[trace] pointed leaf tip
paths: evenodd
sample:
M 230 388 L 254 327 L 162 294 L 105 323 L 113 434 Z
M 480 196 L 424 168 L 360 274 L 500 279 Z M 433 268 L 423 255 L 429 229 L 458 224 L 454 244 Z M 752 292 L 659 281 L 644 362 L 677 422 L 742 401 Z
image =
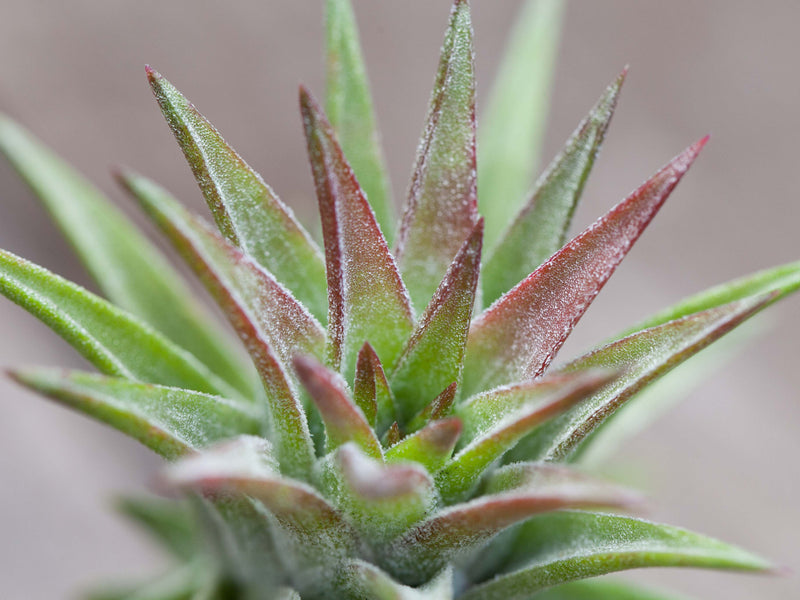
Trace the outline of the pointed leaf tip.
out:
M 464 392 L 470 394 L 508 383 L 535 377 L 544 372 L 577 322 L 691 165 L 709 138 L 705 137 L 677 156 L 625 199 L 565 246 L 524 280 L 500 299 L 472 323 L 468 339 L 464 373 Z
M 328 318 L 331 364 L 342 372 L 348 381 L 352 381 L 358 351 L 365 341 L 369 341 L 384 364 L 393 364 L 413 328 L 413 317 L 409 298 L 396 265 L 365 196 L 343 153 L 330 124 L 318 104 L 305 88 L 300 86 L 300 103 L 311 166 L 317 192 L 325 247 L 329 303 Z

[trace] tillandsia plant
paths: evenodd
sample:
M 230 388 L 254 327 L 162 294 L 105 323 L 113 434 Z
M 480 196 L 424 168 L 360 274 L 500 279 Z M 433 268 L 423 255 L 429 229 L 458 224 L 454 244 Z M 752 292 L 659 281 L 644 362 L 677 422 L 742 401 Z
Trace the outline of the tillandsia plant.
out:
M 640 499 L 635 493 L 587 474 L 580 462 L 640 390 L 800 284 L 800 262 L 767 270 L 698 294 L 620 334 L 611 342 L 557 367 L 548 368 L 568 334 L 698 155 L 705 138 L 680 153 L 586 230 L 566 243 L 570 220 L 607 129 L 626 73 L 614 80 L 529 191 L 538 138 L 542 127 L 561 4 L 553 0 L 526 3 L 486 117 L 477 162 L 472 28 L 467 0 L 454 1 L 402 218 L 397 226 L 351 9 L 347 0 L 327 0 L 327 112 L 302 88 L 300 106 L 321 218 L 323 250 L 275 194 L 181 93 L 154 69 L 146 69 L 152 90 L 201 188 L 218 230 L 183 208 L 163 188 L 128 170 L 116 176 L 192 268 L 227 317 L 251 360 L 234 347 L 156 248 L 89 184 L 10 120 L 0 120 L 0 148 L 45 203 L 106 297 L 102 298 L 6 251 L 0 252 L 0 292 L 42 320 L 97 368 L 99 373 L 32 368 L 7 372 L 19 383 L 117 428 L 169 460 L 161 481 L 170 498 L 128 498 L 121 507 L 173 553 L 176 565 L 166 576 L 138 587 L 96 595 L 109 599 L 286 599 L 641 600 L 667 597 L 592 576 L 649 566 L 688 566 L 759 571 L 771 569 L 764 560 L 718 541 L 626 514 Z

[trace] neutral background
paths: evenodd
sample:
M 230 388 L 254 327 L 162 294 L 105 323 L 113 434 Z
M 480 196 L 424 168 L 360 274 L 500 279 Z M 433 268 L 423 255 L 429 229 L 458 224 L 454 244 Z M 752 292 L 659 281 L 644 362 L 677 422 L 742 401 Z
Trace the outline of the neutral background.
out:
M 572 2 L 568 11 L 546 148 L 550 157 L 606 85 L 627 62 L 632 68 L 614 122 L 575 221 L 582 229 L 678 151 L 707 132 L 714 134 L 707 150 L 590 311 L 562 356 L 566 357 L 626 324 L 705 286 L 800 256 L 797 180 L 800 86 L 797 75 L 799 3 L 731 1 Z M 207 2 L 4 0 L 0 8 L 0 108 L 25 124 L 123 205 L 125 200 L 108 177 L 108 166 L 122 163 L 150 175 L 202 211 L 200 196 L 150 95 L 142 66 L 149 61 L 189 96 L 226 137 L 305 218 L 312 219 L 312 190 L 296 104 L 296 85 L 302 81 L 322 95 L 321 1 Z M 652 496 L 654 517 L 737 542 L 800 572 L 797 459 L 800 455 L 799 297 L 777 306 L 762 324 L 771 328 L 662 420 L 626 445 L 610 470 L 645 487 Z M 0 381 L 0 577 L 4 598 L 32 600 L 75 597 L 75 590 L 107 575 L 148 573 L 160 558 L 139 534 L 113 515 L 109 504 L 116 494 L 147 485 L 159 464 L 145 449 L 104 428 Z M 396 194 L 403 193 L 426 106 L 450 2 L 355 2 Z M 33 198 L 5 164 L 0 164 L 0 245 L 83 283 L 90 283 Z M 734 600 L 800 597 L 798 576 L 768 577 L 664 571 L 643 577 L 700 597 Z M 83 365 L 64 344 L 9 302 L 0 302 L 0 364 Z M 473 0 L 478 59 L 479 101 L 484 100 L 518 1 Z

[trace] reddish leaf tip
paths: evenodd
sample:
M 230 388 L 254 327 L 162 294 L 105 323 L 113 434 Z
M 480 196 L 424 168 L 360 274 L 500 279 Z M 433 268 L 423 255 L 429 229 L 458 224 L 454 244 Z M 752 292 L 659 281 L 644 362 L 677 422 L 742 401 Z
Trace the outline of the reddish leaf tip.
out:
M 153 84 L 157 80 L 163 79 L 163 76 L 157 71 L 148 64 L 146 64 L 144 68 L 149 81 Z

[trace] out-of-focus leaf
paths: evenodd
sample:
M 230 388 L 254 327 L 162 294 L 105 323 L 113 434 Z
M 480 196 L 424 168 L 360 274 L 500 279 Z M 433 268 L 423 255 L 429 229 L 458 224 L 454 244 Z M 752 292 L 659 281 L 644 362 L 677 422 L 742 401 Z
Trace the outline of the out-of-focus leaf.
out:
M 263 381 L 267 392 L 270 415 L 277 455 L 286 472 L 298 476 L 309 471 L 314 458 L 313 446 L 302 404 L 292 389 L 291 357 L 299 352 L 322 357 L 325 349 L 325 331 L 296 299 L 262 267 L 211 230 L 204 222 L 187 211 L 163 189 L 144 178 L 130 173 L 120 173 L 122 183 L 137 199 L 198 275 L 218 303 L 245 344 Z
M 536 595 L 536 600 L 687 600 L 685 596 L 678 596 L 674 594 L 667 594 L 635 586 L 619 581 L 593 580 L 577 581 L 546 590 Z
M 465 363 L 463 389 L 466 394 L 477 393 L 493 387 L 536 377 L 545 370 L 579 319 L 692 163 L 708 138 L 704 138 L 676 157 L 629 196 L 569 243 L 475 320 L 469 333 Z
M 355 523 L 358 531 L 362 532 L 365 542 L 378 548 L 396 537 L 427 515 L 433 508 L 436 498 L 434 482 L 423 467 L 415 464 L 385 465 L 382 460 L 375 460 L 367 456 L 354 444 L 349 443 L 340 447 L 334 458 L 336 464 L 333 479 L 328 485 L 333 490 L 333 496 L 338 498 L 337 507 L 347 514 L 350 522 Z
M 310 486 L 295 480 L 283 477 L 278 470 L 277 461 L 272 456 L 269 442 L 261 438 L 241 437 L 192 456 L 188 456 L 168 469 L 166 477 L 170 483 L 180 488 L 196 490 L 205 494 L 230 493 L 235 492 L 247 495 L 260 501 L 274 516 L 288 540 L 282 551 L 288 553 L 297 552 L 305 559 L 318 560 L 325 564 L 354 552 L 355 535 L 340 513 Z
M 124 497 L 116 503 L 117 510 L 145 530 L 163 547 L 176 557 L 183 560 L 188 561 L 197 555 L 198 549 L 202 543 L 197 523 L 187 502 L 165 499 L 152 496 L 146 497 Z
M 563 0 L 527 0 L 517 19 L 489 99 L 488 109 L 481 121 L 479 152 L 479 193 L 481 214 L 486 218 L 486 242 L 491 247 L 496 242 L 524 201 L 525 195 L 533 181 L 539 159 L 541 144 L 544 135 L 564 4 Z
M 9 370 L 9 375 L 19 383 L 103 422 L 136 439 L 157 453 L 169 459 L 174 459 L 190 451 L 203 448 L 214 442 L 243 433 L 257 433 L 260 428 L 260 418 L 250 406 L 217 397 L 188 390 L 140 383 L 83 372 L 45 369 Z
M 311 358 L 298 356 L 294 361 L 294 367 L 300 380 L 319 411 L 325 425 L 326 441 L 326 448 L 329 452 L 348 442 L 353 442 L 370 457 L 382 460 L 382 451 L 380 443 L 364 415 L 349 397 L 345 383 L 339 375 L 329 370 Z
M 366 340 L 371 344 L 383 364 L 390 365 L 394 363 L 413 329 L 413 319 L 409 298 L 394 261 L 372 211 L 341 150 L 331 127 L 320 108 L 305 89 L 301 89 L 300 100 L 310 160 L 319 202 L 327 264 L 329 308 L 328 322 L 331 363 L 343 373 L 349 382 L 353 381 L 357 353 Z
M 771 292 L 778 292 L 780 297 L 795 292 L 800 286 L 800 261 L 760 271 L 744 277 L 719 285 L 692 296 L 654 315 L 615 337 L 618 339 L 644 329 L 653 327 L 698 312 L 738 300 Z
M 419 322 L 399 359 L 398 364 L 391 376 L 391 384 L 401 419 L 408 419 L 423 408 L 426 402 L 450 383 L 460 381 L 464 352 L 472 315 L 479 273 L 483 224 L 481 219 L 471 234 L 459 251 Z
M 488 305 L 516 285 L 543 263 L 564 244 L 573 214 L 602 143 L 616 105 L 618 95 L 625 76 L 625 71 L 607 89 L 585 119 L 580 123 L 560 154 L 556 157 L 537 182 L 527 203 L 489 253 L 481 272 L 482 278 L 483 302 Z
M 455 0 L 434 84 L 428 116 L 420 143 L 397 245 L 398 262 L 415 307 L 418 311 L 427 305 L 462 244 L 472 232 L 478 220 L 476 180 L 475 131 L 475 93 L 472 30 L 468 1 Z
M 177 89 L 158 73 L 148 67 L 147 74 L 156 99 L 188 162 L 223 235 L 265 267 L 305 305 L 316 318 L 324 321 L 327 309 L 324 262 L 321 253 L 309 235 L 295 219 L 291 210 L 286 207 L 255 171 L 228 145 L 216 130 Z
M 526 435 L 546 422 L 564 412 L 608 382 L 610 378 L 609 374 L 588 373 L 567 382 L 543 398 L 532 396 L 528 402 L 521 403 L 520 407 L 499 419 L 496 423 L 484 430 L 454 456 L 452 460 L 436 474 L 436 481 L 443 498 L 451 502 L 465 496 L 476 485 L 486 469 L 502 456 Z
M 596 368 L 624 369 L 624 373 L 588 399 L 552 421 L 519 444 L 510 455 L 509 459 L 561 461 L 571 459 L 601 423 L 621 405 L 650 382 L 698 352 L 776 299 L 777 291 L 773 293 L 738 301 L 692 315 L 638 333 L 596 350 L 568 364 L 563 370 L 573 372 Z
M 210 585 L 211 581 L 208 574 L 214 571 L 200 561 L 192 564 L 184 565 L 156 579 L 132 588 L 99 590 L 88 595 L 87 600 L 194 600 L 196 593 L 205 585 Z
M 252 393 L 254 381 L 251 373 L 242 368 L 239 351 L 235 350 L 225 332 L 215 325 L 215 321 L 199 304 L 181 278 L 151 242 L 143 235 L 93 186 L 79 174 L 38 142 L 24 129 L 0 115 L 0 149 L 31 187 L 52 216 L 106 297 L 119 307 L 136 315 L 175 343 L 193 354 L 214 372 L 245 394 Z
M 380 145 L 379 136 L 358 36 L 356 22 L 350 0 L 328 0 L 326 11 L 326 56 L 327 60 L 326 93 L 326 111 L 351 166 L 375 213 L 376 218 L 387 240 L 391 245 L 395 224 L 395 216 L 391 198 L 388 175 Z
M 416 588 L 403 585 L 394 580 L 391 576 L 374 565 L 358 559 L 347 561 L 338 573 L 337 585 L 355 598 L 369 598 L 373 600 L 453 600 L 454 596 L 453 574 L 452 569 L 447 569 L 424 586 Z
M 451 456 L 462 430 L 461 420 L 457 418 L 446 418 L 432 421 L 423 428 L 413 434 L 408 436 L 392 447 L 386 452 L 385 456 L 387 463 L 396 463 L 411 462 L 421 464 L 431 473 L 436 472 Z
M 71 345 L 85 358 L 105 374 L 232 397 L 239 397 L 238 393 L 212 373 L 194 357 L 130 315 L 75 284 L 61 278 L 47 270 L 5 251 L 0 250 L 0 292 L 39 319 Z
M 394 403 L 394 399 L 379 358 L 370 344 L 366 342 L 358 354 L 353 393 L 353 399 L 377 432 L 385 431 L 397 418 Z
M 566 508 L 626 506 L 640 499 L 619 488 L 571 482 L 562 482 L 558 484 L 523 487 L 511 491 L 493 495 L 487 495 L 443 510 L 410 530 L 389 549 L 389 561 L 394 571 L 412 583 L 421 583 L 454 560 L 469 554 L 499 532 L 534 515 Z
M 669 567 L 682 566 L 759 571 L 767 570 L 771 566 L 762 559 L 735 547 L 685 530 L 628 517 L 584 512 L 564 511 L 538 516 L 521 526 L 509 551 L 510 560 L 505 573 L 472 588 L 460 597 L 466 600 L 526 600 L 539 590 L 571 581 L 627 569 L 643 567 Z

